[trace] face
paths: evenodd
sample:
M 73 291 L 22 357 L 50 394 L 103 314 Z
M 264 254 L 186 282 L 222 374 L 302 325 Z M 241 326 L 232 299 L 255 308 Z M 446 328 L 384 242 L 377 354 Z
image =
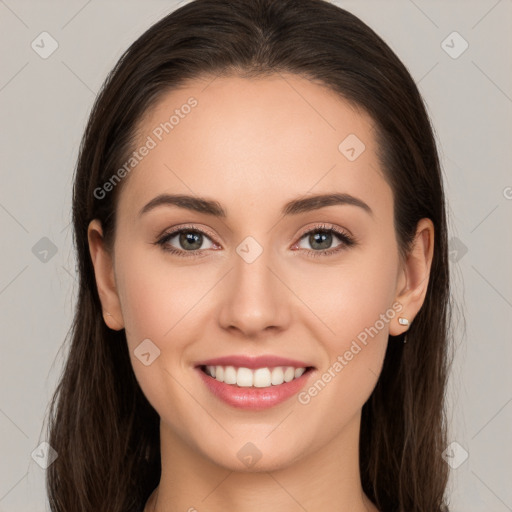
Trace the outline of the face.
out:
M 319 451 L 342 437 L 358 418 L 377 381 L 384 358 L 389 334 L 398 334 L 398 310 L 403 307 L 399 292 L 405 284 L 394 230 L 392 190 L 385 180 L 378 160 L 373 119 L 326 88 L 291 74 L 254 80 L 235 77 L 190 81 L 187 86 L 169 93 L 141 120 L 138 149 L 145 144 L 149 148 L 123 181 L 118 206 L 112 273 L 114 283 L 111 290 L 98 279 L 102 304 L 111 315 L 109 326 L 125 328 L 134 372 L 145 395 L 161 417 L 163 429 L 171 439 L 213 463 L 234 470 L 245 469 L 244 454 L 263 454 L 257 469 L 279 468 Z M 197 366 L 211 362 L 217 377 L 227 380 L 238 378 L 237 384 L 220 383 Z M 165 194 L 191 196 L 179 204 L 169 198 L 152 201 Z M 177 109 L 172 128 L 165 124 Z M 258 371 L 238 370 L 253 365 Z M 253 359 L 271 355 L 274 359 Z

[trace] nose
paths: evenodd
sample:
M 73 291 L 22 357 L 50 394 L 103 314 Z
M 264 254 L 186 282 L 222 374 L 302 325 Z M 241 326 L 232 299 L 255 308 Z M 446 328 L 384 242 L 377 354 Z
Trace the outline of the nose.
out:
M 245 338 L 259 338 L 269 331 L 280 332 L 288 327 L 291 315 L 290 310 L 290 298 L 292 294 L 285 284 L 286 280 L 276 261 L 272 259 L 271 250 L 265 250 L 252 262 L 250 258 L 245 259 L 237 253 L 233 256 L 233 268 L 224 281 L 223 294 L 219 314 L 219 322 L 222 328 L 231 331 L 235 331 Z

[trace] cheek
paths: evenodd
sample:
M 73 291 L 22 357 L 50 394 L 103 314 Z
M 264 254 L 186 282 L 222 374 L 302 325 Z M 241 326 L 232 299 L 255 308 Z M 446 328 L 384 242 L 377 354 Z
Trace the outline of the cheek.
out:
M 396 321 L 396 313 L 392 306 L 394 300 L 398 257 L 391 247 L 376 248 L 372 251 L 360 251 L 343 260 L 342 264 L 332 268 L 310 265 L 307 274 L 302 271 L 297 293 L 315 315 L 306 314 L 309 329 L 321 343 L 326 352 L 325 365 L 320 371 L 318 378 L 322 380 L 303 400 L 317 400 L 317 407 L 337 407 L 348 415 L 360 408 L 370 395 L 378 379 L 386 352 L 390 322 Z M 342 414 L 337 421 L 346 421 Z M 323 398 L 314 398 L 315 392 Z
M 392 305 L 395 293 L 397 270 L 397 256 L 391 247 L 376 248 L 372 251 L 368 250 L 357 250 L 347 254 L 336 264 L 327 265 L 300 263 L 293 271 L 293 276 L 289 274 L 288 279 L 295 284 L 293 289 L 297 296 L 307 307 L 304 317 L 312 319 L 316 322 L 315 333 L 322 333 L 322 338 L 332 340 L 331 349 L 337 349 L 374 324 Z M 387 322 L 383 333 L 386 338 L 389 325 Z M 323 330 L 319 330 L 323 323 Z M 315 323 L 311 323 L 312 329 Z
M 118 277 L 118 287 L 128 346 L 133 369 L 140 386 L 148 400 L 159 413 L 168 410 L 170 396 L 175 406 L 185 411 L 190 400 L 177 381 L 172 377 L 179 374 L 183 356 L 190 339 L 199 336 L 193 329 L 200 329 L 200 322 L 196 322 L 194 316 L 196 306 L 209 288 L 207 279 L 203 280 L 197 277 L 191 267 L 186 271 L 171 263 L 161 256 L 156 256 L 156 251 L 146 247 L 132 248 L 131 252 L 116 262 L 116 273 Z M 149 365 L 143 364 L 136 354 L 142 352 L 137 348 L 148 338 L 160 352 L 151 345 L 146 344 L 151 355 L 158 354 Z
M 194 308 L 199 302 L 207 290 L 205 283 L 209 280 L 204 281 L 192 267 L 186 269 L 181 268 L 170 260 L 166 260 L 165 255 L 156 255 L 156 249 L 143 248 L 139 250 L 134 250 L 117 264 L 119 279 L 119 292 L 128 340 L 133 343 L 146 338 L 162 341 L 173 339 L 173 345 L 180 340 L 175 333 L 188 324 L 193 323 Z

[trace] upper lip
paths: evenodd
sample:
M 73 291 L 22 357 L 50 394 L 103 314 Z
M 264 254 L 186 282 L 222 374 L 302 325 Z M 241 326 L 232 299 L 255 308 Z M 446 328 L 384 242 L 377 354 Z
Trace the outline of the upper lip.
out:
M 291 366 L 297 368 L 306 368 L 311 366 L 304 362 L 292 359 L 280 357 L 275 355 L 265 355 L 253 357 L 249 357 L 245 355 L 231 355 L 229 356 L 219 357 L 199 362 L 194 366 L 226 366 L 243 367 L 252 369 L 281 366 L 286 367 Z

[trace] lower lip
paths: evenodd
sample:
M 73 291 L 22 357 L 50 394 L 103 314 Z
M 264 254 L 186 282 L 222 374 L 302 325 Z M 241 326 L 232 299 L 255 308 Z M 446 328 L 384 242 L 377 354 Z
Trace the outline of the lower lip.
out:
M 244 387 L 222 383 L 211 377 L 197 367 L 196 369 L 199 373 L 203 381 L 212 393 L 226 403 L 234 407 L 242 409 L 257 410 L 266 409 L 278 405 L 298 393 L 304 386 L 311 373 L 313 373 L 312 369 L 305 372 L 299 378 L 295 378 L 290 382 L 264 388 Z

